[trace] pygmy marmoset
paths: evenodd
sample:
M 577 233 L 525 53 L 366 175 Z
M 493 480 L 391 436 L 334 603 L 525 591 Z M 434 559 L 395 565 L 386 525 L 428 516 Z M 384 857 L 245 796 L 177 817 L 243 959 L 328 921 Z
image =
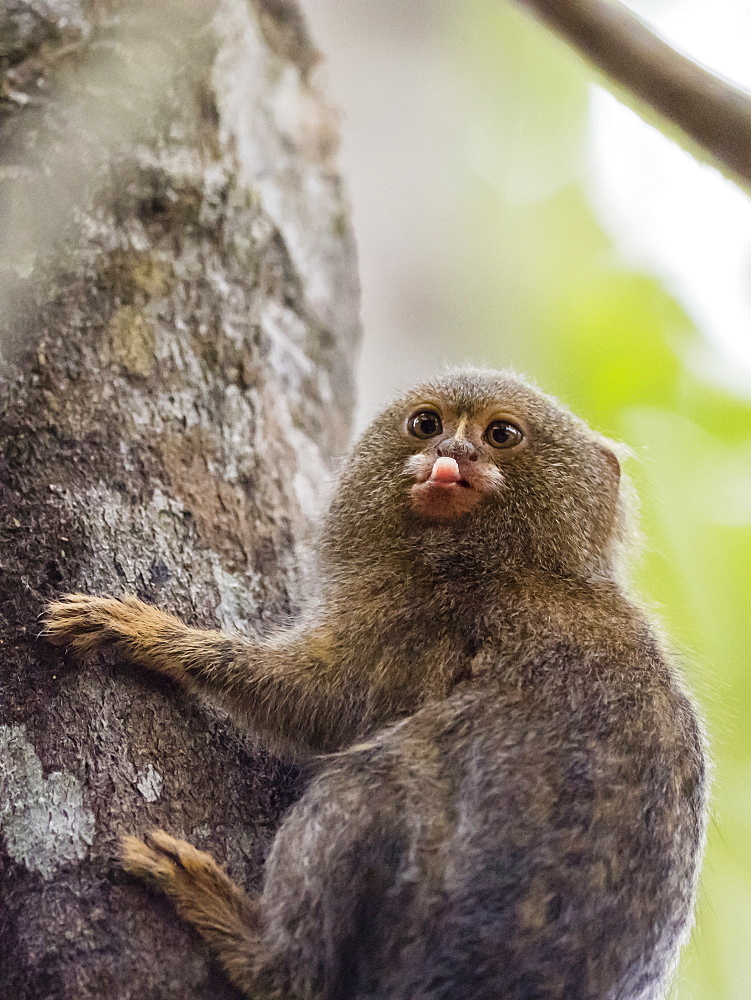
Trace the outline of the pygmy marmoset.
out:
M 262 639 L 198 630 L 136 599 L 69 595 L 49 608 L 47 636 L 86 655 L 109 646 L 122 657 L 208 694 L 267 739 L 324 756 L 321 769 L 283 822 L 266 864 L 263 892 L 247 895 L 205 854 L 161 831 L 123 842 L 123 865 L 165 890 L 247 996 L 331 1000 L 649 1000 L 663 996 L 690 924 L 705 826 L 705 762 L 700 726 L 658 632 L 627 591 L 621 571 L 629 533 L 619 463 L 611 446 L 555 401 L 510 374 L 461 369 L 405 393 L 376 418 L 349 458 L 321 531 L 318 549 L 320 590 L 295 626 Z

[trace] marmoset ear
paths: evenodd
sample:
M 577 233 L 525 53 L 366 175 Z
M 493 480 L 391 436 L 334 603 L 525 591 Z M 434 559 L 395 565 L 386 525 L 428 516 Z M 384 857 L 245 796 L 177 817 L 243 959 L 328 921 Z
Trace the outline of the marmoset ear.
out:
M 600 451 L 605 459 L 608 468 L 612 474 L 616 488 L 619 483 L 621 476 L 621 465 L 619 457 L 616 450 L 618 446 L 613 442 L 607 440 L 600 442 Z
M 599 447 L 608 468 L 612 474 L 613 480 L 617 487 L 621 479 L 621 472 L 623 464 L 629 460 L 633 454 L 630 448 L 621 442 L 600 435 L 599 442 Z

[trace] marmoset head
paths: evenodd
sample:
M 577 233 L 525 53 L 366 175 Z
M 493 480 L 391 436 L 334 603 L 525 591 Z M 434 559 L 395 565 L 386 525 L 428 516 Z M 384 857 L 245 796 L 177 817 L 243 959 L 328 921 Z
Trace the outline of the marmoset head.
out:
M 360 439 L 346 467 L 337 497 L 332 505 L 324 541 L 326 548 L 354 557 L 411 551 L 431 557 L 437 547 L 450 559 L 452 555 L 486 569 L 532 567 L 565 575 L 614 573 L 625 531 L 620 466 L 614 447 L 556 401 L 510 373 L 465 369 L 450 372 L 403 394 L 372 422 Z

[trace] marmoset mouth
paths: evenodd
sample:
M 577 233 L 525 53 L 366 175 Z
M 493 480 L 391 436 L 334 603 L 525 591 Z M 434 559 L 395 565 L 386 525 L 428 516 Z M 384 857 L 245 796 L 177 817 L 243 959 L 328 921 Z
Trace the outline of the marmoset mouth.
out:
M 451 520 L 469 512 L 480 499 L 481 493 L 475 489 L 471 482 L 462 476 L 458 462 L 454 458 L 440 457 L 433 464 L 429 477 L 415 483 L 410 490 L 413 508 L 421 514 L 429 518 L 439 520 Z
M 453 486 L 466 481 L 462 479 L 460 468 L 456 458 L 442 456 L 437 458 L 434 462 L 428 482 L 440 486 Z
M 472 485 L 465 479 L 461 479 L 449 482 L 445 482 L 428 479 L 425 483 L 417 485 L 430 486 L 444 490 L 450 490 L 460 488 L 473 489 Z
M 482 499 L 499 492 L 503 484 L 503 476 L 494 464 L 482 461 L 444 456 L 437 457 L 423 453 L 410 457 L 405 464 L 405 471 L 412 479 L 412 484 L 409 488 L 411 504 L 414 511 L 430 519 L 447 521 L 458 518 L 472 510 Z

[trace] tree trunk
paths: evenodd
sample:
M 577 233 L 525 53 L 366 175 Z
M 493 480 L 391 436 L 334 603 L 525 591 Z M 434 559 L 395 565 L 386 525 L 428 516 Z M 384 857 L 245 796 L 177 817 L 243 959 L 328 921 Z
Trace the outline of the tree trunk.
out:
M 202 1000 L 237 995 L 165 902 L 122 876 L 112 858 L 120 835 L 160 826 L 212 852 L 241 884 L 255 884 L 276 823 L 297 788 L 294 769 L 266 755 L 218 711 L 133 668 L 104 661 L 81 665 L 39 642 L 37 617 L 49 599 L 67 590 L 134 593 L 197 624 L 259 629 L 293 612 L 302 582 L 296 562 L 336 456 L 346 444 L 352 398 L 352 360 L 358 337 L 355 253 L 335 165 L 337 122 L 311 81 L 317 55 L 292 0 L 110 0 L 2 0 L 0 7 L 0 340 L 5 364 L 0 403 L 0 609 L 3 653 L 0 672 L 0 998 Z

